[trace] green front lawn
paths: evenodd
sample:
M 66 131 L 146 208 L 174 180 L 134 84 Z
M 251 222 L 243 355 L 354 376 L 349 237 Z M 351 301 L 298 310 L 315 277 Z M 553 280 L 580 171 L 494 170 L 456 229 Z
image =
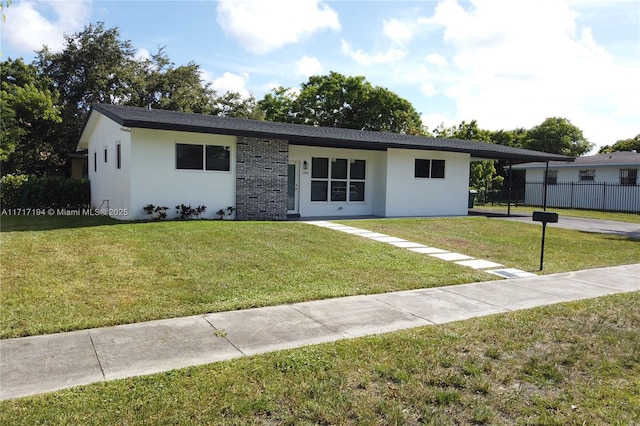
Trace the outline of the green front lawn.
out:
M 100 218 L 56 218 L 52 223 L 45 218 L 3 217 L 0 254 L 2 313 L 0 332 L 2 338 L 23 336 L 263 306 L 342 296 L 448 285 L 493 279 L 490 275 L 358 237 L 302 223 L 280 222 L 191 221 L 185 222 L 125 223 Z
M 351 295 L 440 286 L 497 279 L 492 275 L 360 237 L 301 223 L 208 221 L 137 223 L 124 223 L 102 218 L 6 217 L 2 218 L 0 257 L 2 308 L 0 337 L 8 338 L 279 304 Z M 472 217 L 466 218 L 352 221 L 353 225 L 488 260 L 529 271 L 538 271 L 540 227 L 533 224 L 515 223 Z M 547 231 L 545 273 L 635 263 L 640 259 L 640 243 L 622 237 L 584 233 L 553 228 Z
M 351 425 L 396 424 L 469 425 L 473 424 L 524 425 L 577 425 L 640 424 L 640 299 L 640 292 L 625 294 L 504 314 L 441 325 L 284 351 L 148 376 L 107 382 L 0 403 L 0 423 L 4 425 L 46 424 L 65 425 L 240 424 L 244 425 L 299 424 Z

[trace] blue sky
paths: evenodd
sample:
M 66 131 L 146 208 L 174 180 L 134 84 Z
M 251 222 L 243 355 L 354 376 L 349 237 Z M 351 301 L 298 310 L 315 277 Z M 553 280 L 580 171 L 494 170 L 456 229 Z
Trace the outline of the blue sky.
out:
M 51 50 L 61 50 L 64 36 L 81 30 L 87 24 L 103 20 L 107 27 L 119 27 L 123 39 L 129 39 L 142 57 L 162 47 L 177 66 L 193 61 L 202 66 L 203 78 L 221 92 L 232 90 L 260 98 L 277 86 L 297 88 L 311 75 L 336 71 L 346 75 L 361 75 L 374 85 L 385 87 L 410 101 L 421 114 L 428 128 L 476 119 L 481 127 L 494 130 L 533 126 L 552 116 L 566 117 L 583 130 L 588 139 L 600 146 L 640 134 L 640 0 L 496 0 L 382 1 L 255 0 L 185 1 L 140 0 L 16 1 L 5 11 L 6 20 L 2 25 L 2 59 L 22 57 L 27 63 L 34 59 L 34 51 L 47 44 Z

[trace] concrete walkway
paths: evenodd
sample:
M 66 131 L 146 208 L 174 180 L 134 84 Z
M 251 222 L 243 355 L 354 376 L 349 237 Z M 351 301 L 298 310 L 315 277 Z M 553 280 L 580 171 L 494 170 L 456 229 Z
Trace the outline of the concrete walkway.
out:
M 358 296 L 196 316 L 0 341 L 0 399 L 7 399 L 53 391 L 74 386 L 204 364 L 283 349 L 460 320 L 540 306 L 625 292 L 640 291 L 640 264 L 558 274 L 373 295 Z
M 415 252 L 433 257 L 445 261 L 450 261 L 462 266 L 468 267 L 505 278 L 518 278 L 535 276 L 535 274 L 514 268 L 505 268 L 502 264 L 483 259 L 477 259 L 462 253 L 452 252 L 435 247 L 427 246 L 423 244 L 409 241 L 401 238 L 341 224 L 324 220 L 306 221 L 305 223 L 322 227 L 388 244 Z

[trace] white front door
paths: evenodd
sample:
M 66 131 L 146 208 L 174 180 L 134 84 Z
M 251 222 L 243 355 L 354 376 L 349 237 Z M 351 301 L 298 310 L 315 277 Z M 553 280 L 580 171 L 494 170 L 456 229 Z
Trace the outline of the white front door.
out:
M 298 166 L 298 162 L 290 162 L 288 165 L 288 169 L 287 208 L 287 214 L 298 214 L 299 196 L 299 183 Z

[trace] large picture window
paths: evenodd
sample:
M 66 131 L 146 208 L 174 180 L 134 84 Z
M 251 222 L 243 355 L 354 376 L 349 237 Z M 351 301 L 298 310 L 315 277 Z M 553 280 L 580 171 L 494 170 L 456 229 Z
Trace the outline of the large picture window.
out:
M 311 201 L 352 202 L 365 202 L 366 163 L 366 160 L 333 159 L 314 157 L 312 161 Z
M 415 159 L 414 170 L 414 178 L 430 178 L 445 179 L 445 160 Z
M 230 146 L 182 144 L 178 143 L 176 146 L 176 168 L 183 170 L 205 170 L 226 171 L 230 171 Z

